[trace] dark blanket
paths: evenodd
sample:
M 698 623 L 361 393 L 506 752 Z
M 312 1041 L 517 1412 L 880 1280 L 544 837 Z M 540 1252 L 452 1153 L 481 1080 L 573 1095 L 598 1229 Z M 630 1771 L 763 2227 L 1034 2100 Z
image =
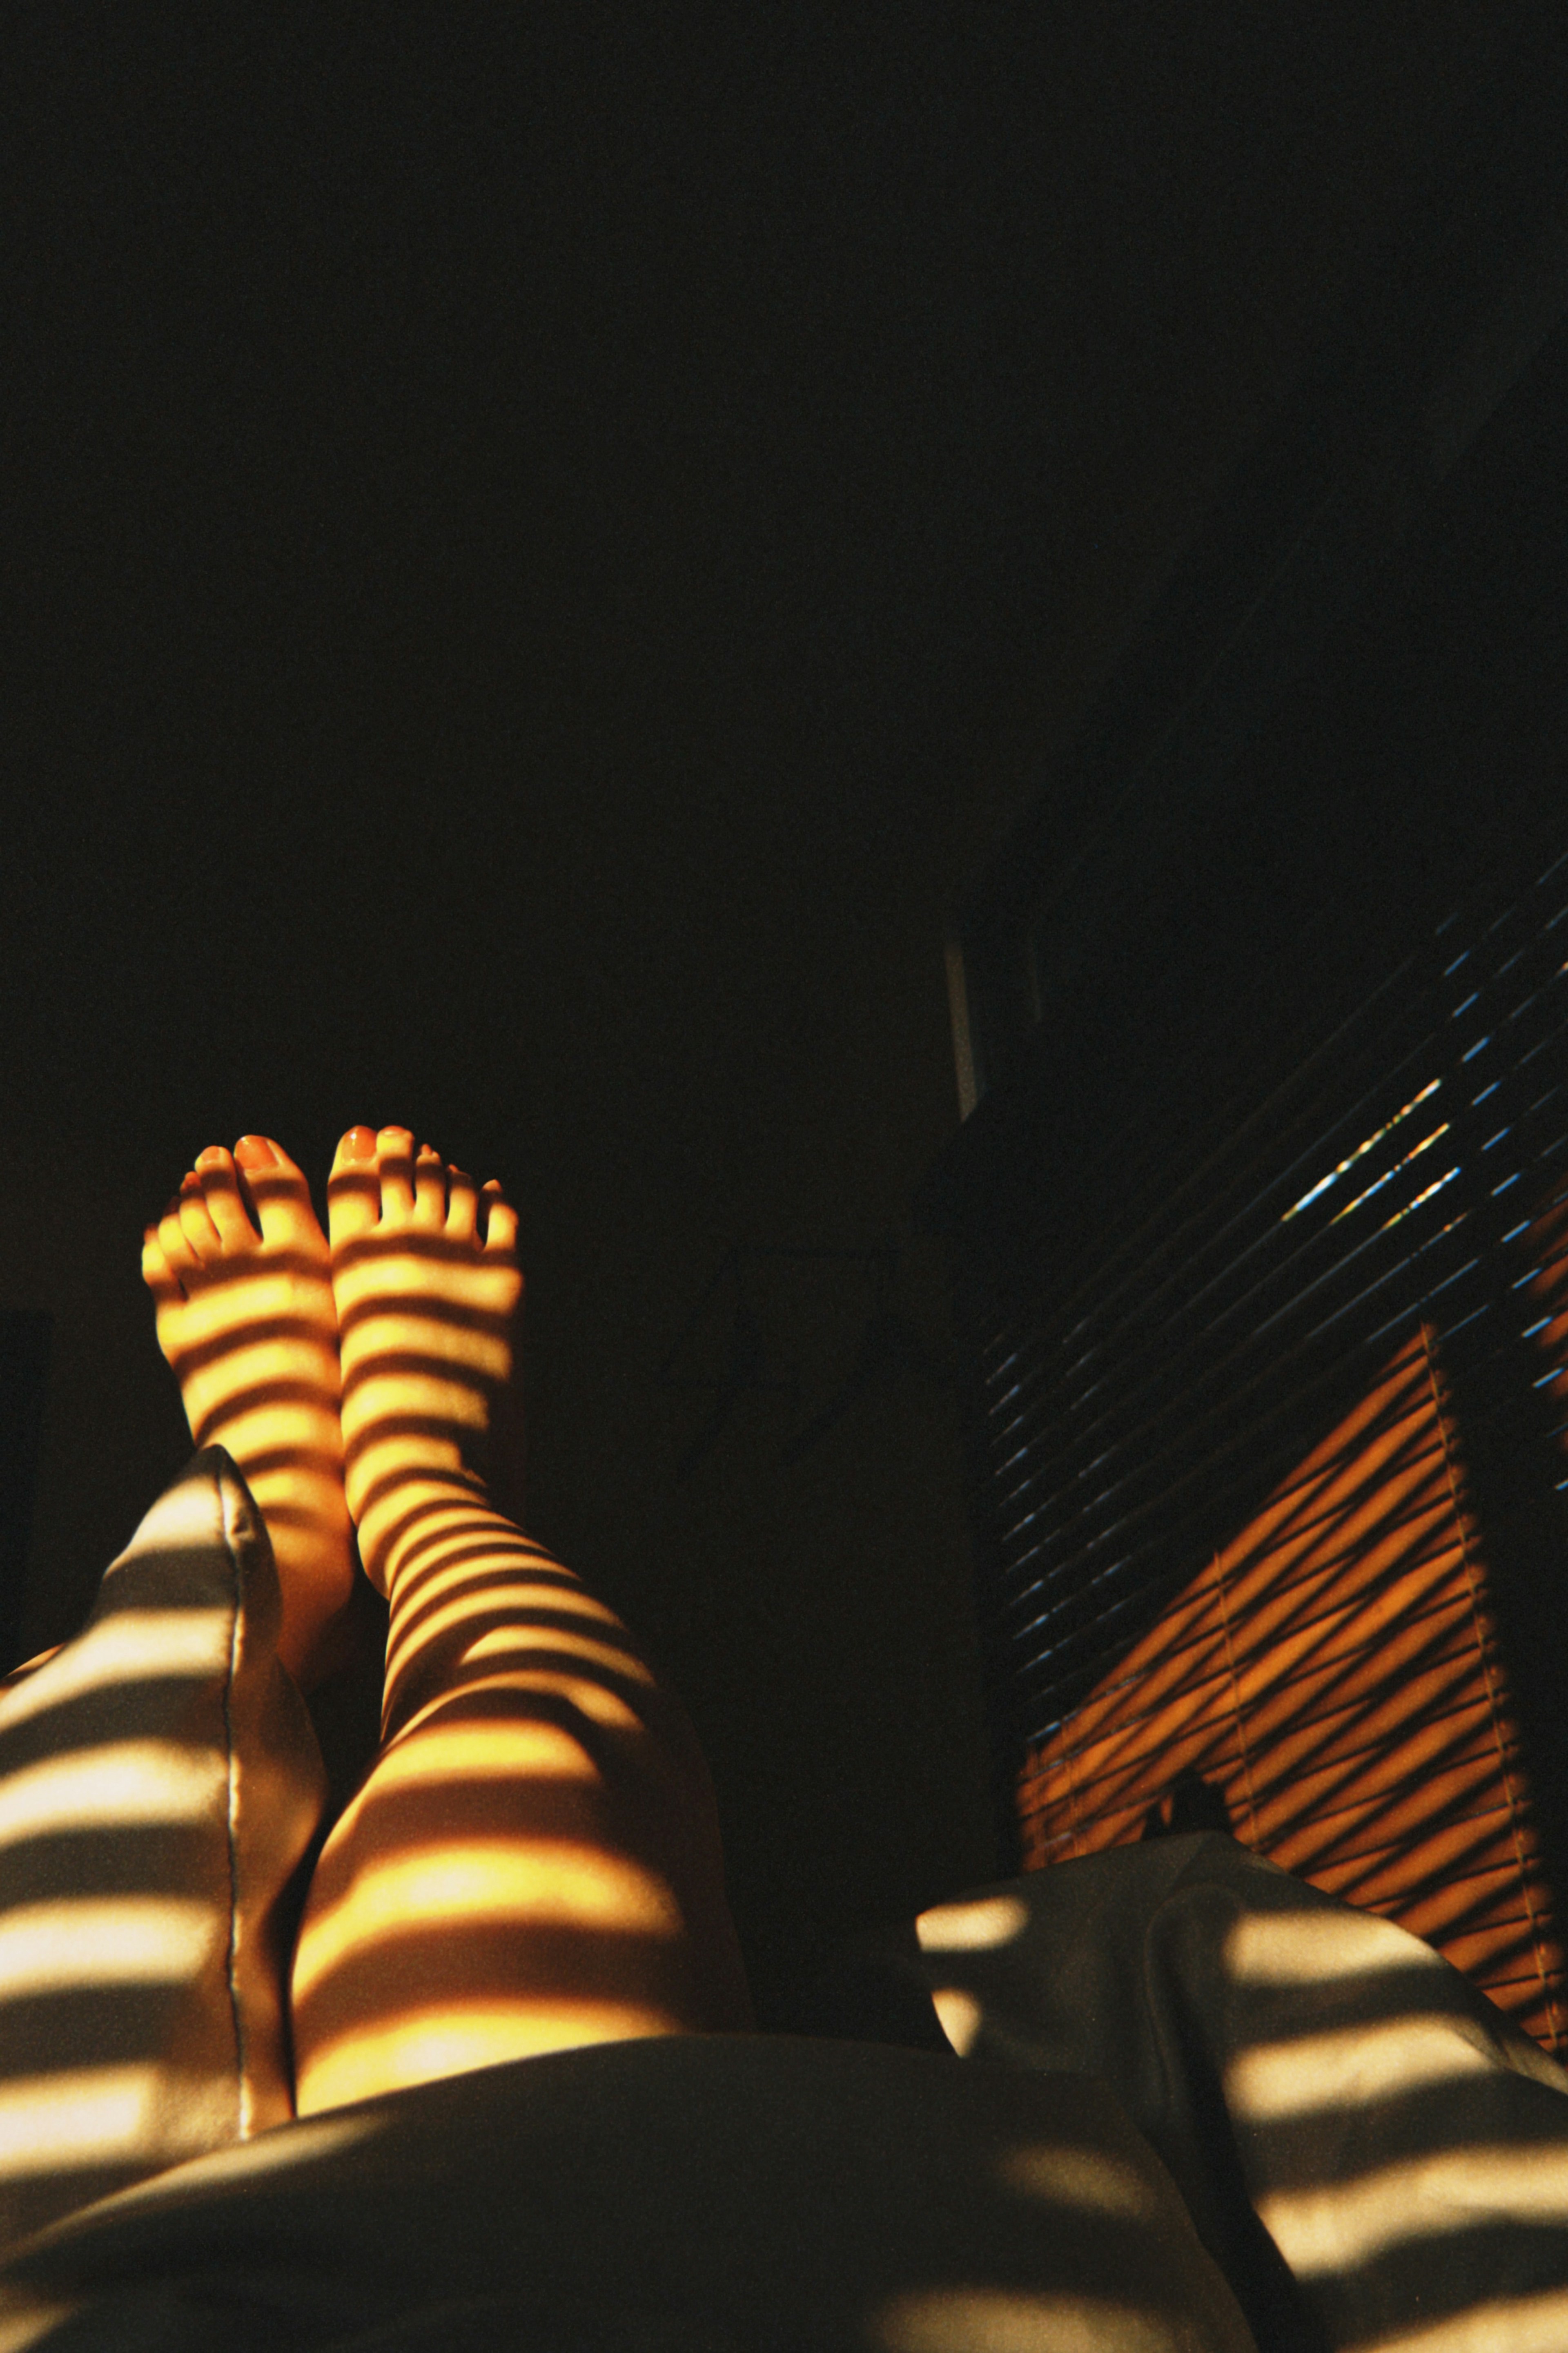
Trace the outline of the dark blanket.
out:
M 489 2068 L 281 2127 L 107 2200 L 36 2239 L 0 2270 L 0 2347 L 77 2353 L 1251 2353 L 1248 2333 L 1163 2170 L 1102 2086 L 1079 2078 L 963 2066 L 952 2057 L 784 2037 L 699 2038 L 616 2043 Z

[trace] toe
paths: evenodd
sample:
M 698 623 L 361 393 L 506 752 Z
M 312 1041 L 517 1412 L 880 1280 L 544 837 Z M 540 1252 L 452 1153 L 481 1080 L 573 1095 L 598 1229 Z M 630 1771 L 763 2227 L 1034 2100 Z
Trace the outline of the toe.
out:
M 518 1225 L 517 1213 L 502 1196 L 499 1180 L 491 1179 L 483 1187 L 483 1198 L 487 1207 L 487 1219 L 484 1245 L 487 1254 L 500 1257 L 510 1257 L 514 1254 Z
M 321 1232 L 304 1175 L 272 1139 L 247 1134 L 237 1142 L 234 1155 L 242 1172 L 266 1242 L 295 1248 L 320 1248 Z
M 185 1294 L 171 1268 L 156 1227 L 150 1226 L 144 1229 L 142 1260 L 142 1275 L 159 1307 L 183 1302 Z
M 329 1234 L 334 1247 L 373 1228 L 379 1219 L 381 1196 L 375 1159 L 374 1133 L 363 1126 L 354 1126 L 339 1142 L 328 1184 Z
M 448 1200 L 446 1230 L 449 1239 L 460 1241 L 473 1241 L 477 1231 L 477 1191 L 472 1176 L 450 1166 L 447 1171 L 447 1189 Z
M 446 1222 L 447 1204 L 445 1168 L 440 1155 L 428 1145 L 419 1147 L 415 1165 L 414 1177 L 415 1185 L 414 1218 L 416 1225 L 439 1230 Z
M 181 1196 L 176 1194 L 157 1224 L 157 1236 L 165 1262 L 174 1280 L 187 1289 L 193 1282 L 199 1283 L 202 1271 L 201 1263 L 185 1235 L 180 1218 Z
M 199 1155 L 195 1167 L 209 1213 L 226 1253 L 237 1253 L 254 1247 L 259 1237 L 252 1227 L 241 1193 L 240 1175 L 229 1152 L 223 1146 L 209 1146 Z
M 411 1131 L 399 1127 L 383 1127 L 377 1134 L 377 1155 L 380 1172 L 382 1213 L 384 1219 L 390 1216 L 404 1219 L 411 1217 L 415 1199 L 413 1176 L 414 1140 Z
M 213 1217 L 200 1175 L 189 1172 L 182 1181 L 175 1210 L 178 1224 L 197 1271 L 215 1263 L 224 1255 L 223 1240 Z

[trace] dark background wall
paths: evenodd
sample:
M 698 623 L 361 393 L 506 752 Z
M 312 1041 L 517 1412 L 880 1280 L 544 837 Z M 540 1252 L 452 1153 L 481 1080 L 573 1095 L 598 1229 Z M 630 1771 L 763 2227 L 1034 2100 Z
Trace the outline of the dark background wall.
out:
M 994 1865 L 953 1402 L 931 1370 L 888 1370 L 794 1463 L 780 1454 L 852 1365 L 875 1301 L 842 1262 L 769 1261 L 757 1276 L 765 1374 L 682 1474 L 714 1393 L 657 1379 L 729 1249 L 900 1247 L 893 1299 L 931 1366 L 945 1361 L 945 1276 L 909 1204 L 957 1119 L 940 949 L 946 906 L 1052 761 L 1343 298 L 1369 299 L 1462 150 L 1477 93 L 1534 88 L 1567 49 L 1555 9 L 1155 6 L 768 9 L 176 10 L 152 27 L 101 7 L 34 14 L 8 32 L 4 524 L 0 1306 L 49 1309 L 56 1329 L 24 1630 L 28 1649 L 65 1634 L 185 1441 L 135 1269 L 141 1228 L 204 1143 L 276 1133 L 318 1179 L 349 1122 L 401 1119 L 522 1201 L 527 1250 L 531 1524 L 647 1631 L 689 1699 L 715 1766 L 742 1930 L 766 2007 L 812 1940 L 931 1901 Z M 720 1377 L 722 1303 L 685 1339 L 676 1375 Z

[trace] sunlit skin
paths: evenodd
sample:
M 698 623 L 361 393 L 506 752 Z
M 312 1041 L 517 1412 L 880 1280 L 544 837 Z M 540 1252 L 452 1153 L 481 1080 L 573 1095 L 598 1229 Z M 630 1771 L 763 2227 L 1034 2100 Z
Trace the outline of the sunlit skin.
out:
M 275 1543 L 295 1671 L 308 1680 L 330 1659 L 348 1587 L 352 1522 L 365 1571 L 391 1602 L 381 1753 L 319 1859 L 297 1947 L 291 1991 L 298 2106 L 301 2115 L 472 2067 L 595 2041 L 748 2028 L 751 2015 L 725 1897 L 713 1798 L 693 1732 L 618 1618 L 491 1504 L 486 1477 L 492 1417 L 512 1373 L 512 1324 L 521 1293 L 514 1213 L 494 1181 L 482 1188 L 402 1128 L 354 1129 L 341 1141 L 329 1186 L 329 1242 L 315 1221 L 303 1179 L 278 1145 L 256 1137 L 204 1153 L 147 1246 L 144 1266 L 195 1436 L 225 1443 L 246 1475 Z
M 491 1412 L 512 1371 L 512 1324 L 521 1295 L 515 1214 L 494 1182 L 482 1189 L 403 1129 L 351 1130 L 340 1145 L 329 1186 L 329 1232 L 340 1337 L 346 1493 L 366 1572 L 391 1601 L 381 1757 L 330 1836 L 317 1867 L 297 1947 L 292 1992 L 298 2105 L 301 2115 L 458 2070 L 584 2042 L 745 2026 L 750 2014 L 724 1902 L 713 1801 L 694 1737 L 617 1618 L 490 1504 L 485 1477 Z
M 142 1274 L 154 1299 L 158 1344 L 175 1374 L 191 1431 L 198 1445 L 222 1444 L 243 1473 L 268 1531 L 282 1585 L 284 1613 L 279 1655 L 301 1688 L 310 1689 L 345 1661 L 349 1649 L 347 1609 L 355 1576 L 351 1524 L 343 1487 L 337 1323 L 328 1249 L 302 1174 L 274 1142 L 247 1135 L 230 1152 L 219 1145 L 203 1151 L 159 1221 L 143 1233 Z

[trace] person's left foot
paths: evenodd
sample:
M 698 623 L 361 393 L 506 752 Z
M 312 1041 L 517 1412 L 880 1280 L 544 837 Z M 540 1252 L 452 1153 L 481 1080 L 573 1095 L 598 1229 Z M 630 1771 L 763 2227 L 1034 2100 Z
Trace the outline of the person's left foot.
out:
M 516 1255 L 517 1213 L 503 1198 L 498 1179 L 480 1187 L 403 1127 L 358 1127 L 341 1139 L 327 1187 L 333 1288 L 341 1325 L 347 1495 L 365 1572 L 380 1591 L 389 1591 L 393 1536 L 430 1495 L 456 1492 L 489 1501 L 489 1440 L 495 1409 L 512 1370 L 511 1324 L 523 1290 Z
M 231 1155 L 220 1145 L 204 1150 L 157 1226 L 145 1229 L 142 1271 L 155 1301 L 158 1344 L 175 1374 L 196 1445 L 222 1444 L 243 1474 L 268 1529 L 283 1591 L 283 1627 L 279 1653 L 300 1687 L 310 1690 L 353 1655 L 349 1609 L 356 1572 L 343 1482 L 338 1334 L 327 1245 L 301 1173 L 271 1140 L 247 1135 Z

